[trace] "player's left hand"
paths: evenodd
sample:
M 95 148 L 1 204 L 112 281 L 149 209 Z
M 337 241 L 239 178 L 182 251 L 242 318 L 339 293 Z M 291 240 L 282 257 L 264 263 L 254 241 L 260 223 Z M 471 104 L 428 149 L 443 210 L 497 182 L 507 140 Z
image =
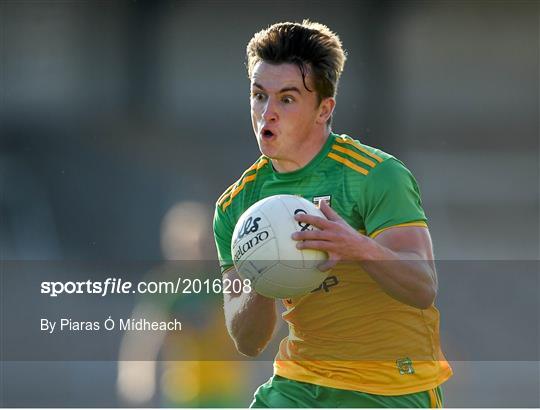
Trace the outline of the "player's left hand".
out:
M 360 252 L 371 239 L 361 234 L 353 228 L 330 207 L 325 201 L 321 201 L 320 206 L 320 210 L 328 219 L 300 213 L 294 216 L 297 221 L 307 223 L 319 228 L 319 230 L 307 230 L 300 232 L 296 232 L 292 234 L 292 239 L 299 241 L 296 245 L 298 249 L 317 249 L 328 253 L 328 260 L 318 267 L 319 270 L 324 271 L 331 269 L 339 262 L 349 262 L 361 259 Z

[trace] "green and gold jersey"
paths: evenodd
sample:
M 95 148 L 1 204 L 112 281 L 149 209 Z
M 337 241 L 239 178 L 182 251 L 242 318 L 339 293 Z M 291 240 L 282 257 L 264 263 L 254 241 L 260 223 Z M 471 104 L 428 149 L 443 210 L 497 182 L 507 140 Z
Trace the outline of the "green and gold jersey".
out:
M 276 374 L 291 379 L 331 387 L 384 395 L 398 395 L 433 389 L 451 376 L 451 370 L 440 349 L 439 336 L 439 313 L 434 306 L 422 311 L 403 304 L 388 296 L 371 277 L 356 264 L 342 264 L 333 269 L 321 287 L 302 297 L 282 301 L 286 309 L 283 315 L 289 326 L 289 335 L 281 343 L 274 366 Z M 214 220 L 214 232 L 222 272 L 233 266 L 230 247 L 232 235 L 236 222 L 247 208 L 261 199 L 278 194 L 298 195 L 316 203 L 322 200 L 328 201 L 332 208 L 360 233 L 374 237 L 386 229 L 401 226 L 427 226 L 417 183 L 412 175 L 399 160 L 388 154 L 360 143 L 345 135 L 331 134 L 323 148 L 304 168 L 288 173 L 279 173 L 274 170 L 269 159 L 262 155 L 217 201 Z

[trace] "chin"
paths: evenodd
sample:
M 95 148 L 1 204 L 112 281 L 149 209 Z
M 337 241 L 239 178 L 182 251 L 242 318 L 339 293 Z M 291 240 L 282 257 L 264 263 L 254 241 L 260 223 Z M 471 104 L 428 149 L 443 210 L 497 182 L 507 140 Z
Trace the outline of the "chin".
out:
M 265 156 L 270 159 L 277 159 L 277 153 L 271 150 L 265 149 L 260 149 L 261 154 Z
M 275 159 L 278 154 L 277 148 L 269 146 L 263 142 L 259 140 L 259 149 L 262 154 L 271 159 Z

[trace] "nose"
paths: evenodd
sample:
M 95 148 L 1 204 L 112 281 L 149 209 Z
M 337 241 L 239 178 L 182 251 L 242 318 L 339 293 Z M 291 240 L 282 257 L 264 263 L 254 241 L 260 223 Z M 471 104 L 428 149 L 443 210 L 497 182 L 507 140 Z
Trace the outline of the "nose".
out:
M 262 112 L 262 118 L 266 121 L 264 122 L 269 122 L 276 121 L 278 118 L 275 101 L 271 98 L 268 98 Z

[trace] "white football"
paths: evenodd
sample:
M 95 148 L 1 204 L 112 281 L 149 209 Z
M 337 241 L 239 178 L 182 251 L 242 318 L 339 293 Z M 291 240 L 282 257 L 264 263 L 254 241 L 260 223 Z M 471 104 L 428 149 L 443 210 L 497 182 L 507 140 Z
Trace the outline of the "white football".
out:
M 313 204 L 302 197 L 291 195 L 276 195 L 258 201 L 245 211 L 239 219 L 233 233 L 231 247 L 234 265 L 240 276 L 244 279 L 249 279 L 255 291 L 264 296 L 275 298 L 286 299 L 304 295 L 319 287 L 328 274 L 317 269 L 320 264 L 327 259 L 327 254 L 321 251 L 309 249 L 300 250 L 295 247 L 297 242 L 290 237 L 295 231 L 312 230 L 319 229 L 309 224 L 294 220 L 295 213 L 304 213 L 325 218 L 324 214 Z

